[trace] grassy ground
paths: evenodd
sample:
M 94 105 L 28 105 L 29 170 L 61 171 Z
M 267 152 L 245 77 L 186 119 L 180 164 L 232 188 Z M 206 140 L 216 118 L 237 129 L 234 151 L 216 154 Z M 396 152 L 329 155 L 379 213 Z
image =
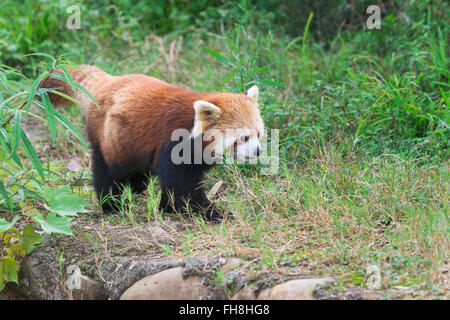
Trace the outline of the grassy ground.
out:
M 158 185 L 155 181 L 149 184 L 149 194 L 128 196 L 132 206 L 121 215 L 102 218 L 110 224 L 145 224 L 152 220 L 164 225 L 168 219 L 185 221 L 186 228 L 171 231 L 176 242 L 160 242 L 162 254 L 179 256 L 196 255 L 252 255 L 250 268 L 256 277 L 267 272 L 291 274 L 337 275 L 343 283 L 366 287 L 369 275 L 367 269 L 371 264 L 381 268 L 382 289 L 418 285 L 425 290 L 424 297 L 448 297 L 450 285 L 449 255 L 450 243 L 449 205 L 448 54 L 448 15 L 440 22 L 429 22 L 434 8 L 423 7 L 422 19 L 407 23 L 398 16 L 387 17 L 382 23 L 382 30 L 365 30 L 340 36 L 329 42 L 327 48 L 309 36 L 307 26 L 296 36 L 286 36 L 281 31 L 263 32 L 254 24 L 240 22 L 222 32 L 202 32 L 161 37 L 150 34 L 139 41 L 129 35 L 125 26 L 107 39 L 90 34 L 74 48 L 67 49 L 73 62 L 94 64 L 113 74 L 143 73 L 198 90 L 212 91 L 217 90 L 242 91 L 253 83 L 259 83 L 262 114 L 267 127 L 280 129 L 280 169 L 273 175 L 260 175 L 261 165 L 225 165 L 214 168 L 204 180 L 207 190 L 222 181 L 220 188 L 210 196 L 222 210 L 233 213 L 234 218 L 219 224 L 209 224 L 181 213 L 177 215 L 160 214 L 156 209 Z M 69 183 L 92 204 L 92 211 L 99 211 L 91 186 L 88 152 L 71 134 L 58 130 L 58 143 L 51 148 L 49 135 L 44 131 L 35 142 L 44 162 L 46 153 L 49 167 L 58 175 L 48 181 L 52 185 Z M 70 108 L 61 111 L 80 128 L 85 127 L 82 110 Z M 31 73 L 47 68 L 46 61 L 33 59 Z M 77 173 L 67 172 L 67 164 L 73 158 L 82 165 Z M 90 214 L 82 214 L 80 219 L 90 219 Z M 39 131 L 29 123 L 29 130 Z

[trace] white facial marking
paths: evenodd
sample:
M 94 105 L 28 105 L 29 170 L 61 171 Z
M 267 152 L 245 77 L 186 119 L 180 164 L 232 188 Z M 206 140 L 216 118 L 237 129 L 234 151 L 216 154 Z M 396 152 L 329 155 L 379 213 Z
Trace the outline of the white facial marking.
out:
M 243 161 L 257 158 L 259 155 L 261 151 L 261 145 L 259 139 L 255 138 L 250 138 L 244 143 L 238 144 L 236 150 L 236 158 L 239 160 L 243 160 Z
M 254 159 L 260 155 L 262 149 L 261 144 L 258 138 L 258 131 L 253 129 L 253 131 L 248 128 L 244 128 L 242 129 L 228 130 L 224 133 L 216 131 L 213 135 L 215 140 L 212 143 L 211 150 L 214 150 L 214 155 L 217 157 L 221 157 L 226 154 L 226 155 L 237 159 L 243 161 Z
M 236 140 L 236 138 L 234 135 L 226 134 L 225 135 L 221 135 L 221 137 L 217 140 L 215 150 L 215 154 L 218 156 L 222 156 L 225 154 L 229 154 L 230 151 Z

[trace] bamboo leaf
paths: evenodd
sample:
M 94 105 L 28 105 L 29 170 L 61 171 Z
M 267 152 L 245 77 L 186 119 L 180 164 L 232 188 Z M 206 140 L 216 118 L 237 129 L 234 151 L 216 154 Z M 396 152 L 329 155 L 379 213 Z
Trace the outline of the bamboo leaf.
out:
M 42 97 L 43 98 L 43 102 L 45 114 L 47 119 L 49 131 L 50 131 L 52 140 L 52 144 L 56 142 L 56 130 L 55 113 L 50 100 L 47 93 L 44 93 Z
M 76 92 L 76 89 L 75 82 L 74 82 L 70 73 L 64 66 L 60 65 L 59 64 L 59 69 L 63 72 L 67 81 L 71 86 L 73 91 Z
M 206 48 L 202 47 L 201 49 L 206 52 L 213 56 L 215 58 L 223 63 L 230 64 L 231 64 L 231 62 L 228 57 L 225 56 L 213 50 Z
M 34 167 L 38 172 L 41 177 L 43 182 L 45 181 L 44 172 L 41 162 L 34 148 L 28 138 L 25 132 L 21 129 L 21 135 L 22 143 L 26 152 L 30 158 Z
M 47 76 L 48 76 L 48 72 L 44 72 L 37 78 L 35 80 L 32 85 L 30 93 L 28 97 L 28 98 L 25 110 L 26 109 L 27 110 L 30 108 L 31 104 L 32 101 L 35 95 L 39 85 L 43 79 Z
M 76 104 L 78 104 L 86 108 L 87 108 L 87 106 L 75 99 L 71 97 L 70 96 L 58 91 L 54 90 L 48 90 L 50 93 L 58 95 Z
M 83 87 L 77 83 L 75 82 L 73 82 L 73 86 L 84 93 L 85 94 L 91 99 L 99 110 L 100 110 L 100 108 L 93 96 Z M 60 74 L 56 73 L 52 73 L 49 75 L 53 78 L 60 80 L 64 82 L 68 82 L 68 81 L 65 77 Z
M 11 209 L 12 205 L 11 204 L 11 200 L 5 187 L 2 181 L 0 179 L 0 192 L 5 202 L 7 208 L 10 209 Z
M 76 83 L 74 83 L 76 88 L 78 89 L 88 96 L 94 103 L 98 109 L 99 110 L 101 110 L 99 106 L 94 98 L 85 88 L 80 85 Z
M 86 149 L 87 147 L 87 143 L 78 129 L 66 118 L 60 113 L 58 111 L 54 110 L 56 118 L 71 132 L 74 134 L 83 145 Z
M 14 154 L 15 156 L 20 140 L 21 120 L 21 111 L 16 109 L 13 120 L 12 139 L 12 143 L 10 151 L 10 159 Z

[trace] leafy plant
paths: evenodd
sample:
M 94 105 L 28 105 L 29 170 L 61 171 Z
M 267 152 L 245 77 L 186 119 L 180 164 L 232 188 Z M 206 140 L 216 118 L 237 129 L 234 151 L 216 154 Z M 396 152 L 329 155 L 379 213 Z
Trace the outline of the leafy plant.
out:
M 82 198 L 74 194 L 69 186 L 61 186 L 54 188 L 48 187 L 48 180 L 52 173 L 42 165 L 40 158 L 23 125 L 25 117 L 31 117 L 39 120 L 47 126 L 53 143 L 57 142 L 57 122 L 73 133 L 85 146 L 86 144 L 81 134 L 70 121 L 52 107 L 47 93 L 63 95 L 54 89 L 39 89 L 39 83 L 50 75 L 57 76 L 62 80 L 72 85 L 76 89 L 86 91 L 73 81 L 67 71 L 67 67 L 76 67 L 62 57 L 55 59 L 43 54 L 38 55 L 50 57 L 52 64 L 52 70 L 41 73 L 35 80 L 28 79 L 17 70 L 6 66 L 0 66 L 0 84 L 2 88 L 9 96 L 0 95 L 0 143 L 1 147 L 0 160 L 0 291 L 4 288 L 6 282 L 17 282 L 17 275 L 20 259 L 33 250 L 35 246 L 43 241 L 42 232 L 58 234 L 72 235 L 70 223 L 79 212 L 86 212 L 85 208 L 87 204 Z M 45 115 L 45 119 L 31 107 L 36 105 Z M 29 88 L 23 86 L 23 79 L 30 83 Z M 64 76 L 54 73 L 55 69 L 60 69 Z

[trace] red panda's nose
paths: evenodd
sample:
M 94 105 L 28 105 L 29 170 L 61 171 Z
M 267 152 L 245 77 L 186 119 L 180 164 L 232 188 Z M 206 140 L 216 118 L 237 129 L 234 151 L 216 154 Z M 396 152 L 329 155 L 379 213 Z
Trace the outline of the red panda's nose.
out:
M 258 146 L 256 150 L 256 156 L 259 157 L 261 153 L 261 148 Z

